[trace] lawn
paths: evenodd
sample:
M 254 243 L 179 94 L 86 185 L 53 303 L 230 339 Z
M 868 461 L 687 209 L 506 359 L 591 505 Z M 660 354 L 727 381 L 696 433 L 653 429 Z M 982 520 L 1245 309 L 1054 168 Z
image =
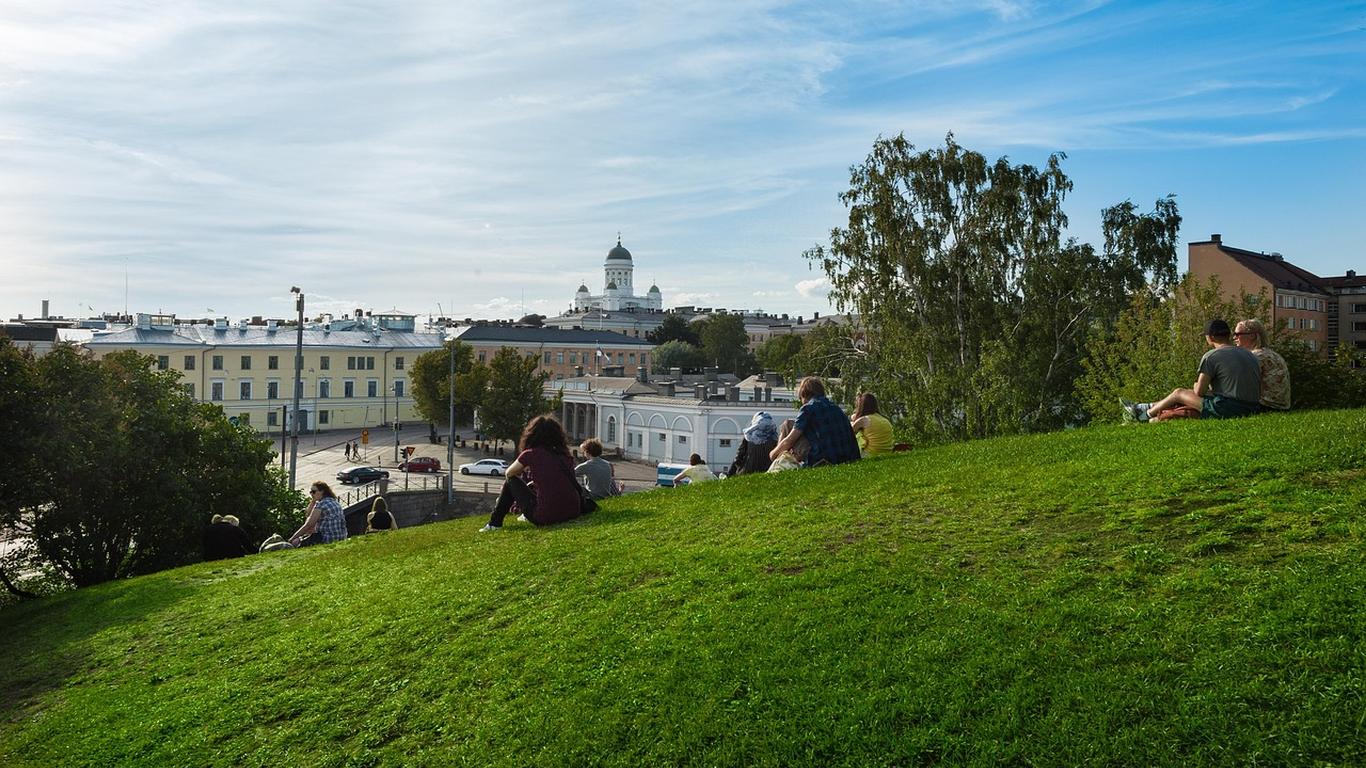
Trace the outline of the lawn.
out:
M 338 545 L 193 566 L 0 610 L 0 765 L 815 765 L 1362 765 L 1366 755 L 1366 411 L 1263 416 L 1241 421 L 1109 427 L 945 446 L 852 465 L 637 494 L 609 502 L 589 520 L 547 529 L 512 523 L 498 534 L 475 533 L 484 520 L 468 519 L 355 539 Z

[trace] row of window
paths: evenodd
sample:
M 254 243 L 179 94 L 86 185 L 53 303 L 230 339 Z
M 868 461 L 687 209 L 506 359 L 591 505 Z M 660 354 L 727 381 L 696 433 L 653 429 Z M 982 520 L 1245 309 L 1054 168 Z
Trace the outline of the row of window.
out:
M 1312 318 L 1298 318 L 1298 325 L 1297 319 L 1292 317 L 1287 319 L 1287 327 L 1291 330 L 1295 329 L 1316 331 L 1320 328 L 1319 320 Z
M 1276 307 L 1316 311 L 1324 311 L 1324 300 L 1316 298 L 1283 294 L 1277 294 L 1276 299 Z
M 348 356 L 348 370 L 373 370 L 375 366 L 375 356 Z M 213 355 L 210 361 L 212 370 L 220 371 L 224 370 L 224 355 Z M 183 370 L 190 371 L 196 369 L 196 355 L 185 355 L 183 359 Z M 252 370 L 252 356 L 242 355 L 239 362 L 239 370 L 243 371 Z M 158 370 L 167 370 L 170 366 L 170 357 L 166 355 L 159 355 L 156 363 Z M 276 355 L 269 355 L 267 359 L 267 370 L 278 370 L 280 357 Z M 319 356 L 319 370 L 330 370 L 330 356 Z M 405 357 L 394 357 L 394 370 L 405 370 Z
M 585 350 L 580 358 L 580 352 L 570 351 L 568 355 L 568 364 L 573 365 L 583 364 L 590 365 L 594 360 L 593 353 Z M 543 365 L 551 365 L 553 355 L 553 364 L 562 365 L 566 363 L 566 353 L 562 351 L 555 352 L 545 351 L 543 355 Z M 616 352 L 616 364 L 620 365 L 631 364 L 636 364 L 637 353 L 633 352 L 629 353 Z M 609 352 L 601 352 L 601 359 L 607 364 L 611 364 L 613 355 Z M 640 357 L 640 366 L 647 365 L 648 354 L 642 353 Z M 479 359 L 483 362 L 483 352 Z
M 224 401 L 225 382 L 221 381 L 211 381 L 210 401 Z M 253 381 L 239 381 L 239 400 L 253 400 Z M 267 381 L 266 386 L 266 399 L 271 400 L 280 399 L 280 381 Z M 328 398 L 332 396 L 329 379 L 318 381 L 318 398 Z M 343 398 L 355 398 L 355 380 L 343 380 Z M 379 381 L 373 379 L 366 382 L 367 397 L 374 398 L 379 396 Z M 393 383 L 393 392 L 396 397 L 404 397 L 407 383 L 400 380 Z M 185 391 L 193 398 L 195 393 L 194 383 L 184 383 Z M 298 382 L 299 398 L 305 397 L 303 390 L 303 382 Z

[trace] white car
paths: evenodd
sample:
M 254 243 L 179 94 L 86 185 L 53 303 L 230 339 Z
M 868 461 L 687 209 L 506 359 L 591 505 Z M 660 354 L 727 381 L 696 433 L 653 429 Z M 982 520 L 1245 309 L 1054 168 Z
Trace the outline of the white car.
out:
M 467 475 L 473 474 L 480 475 L 503 476 L 509 464 L 504 460 L 500 459 L 485 459 L 474 463 L 461 465 L 459 468 L 460 474 Z

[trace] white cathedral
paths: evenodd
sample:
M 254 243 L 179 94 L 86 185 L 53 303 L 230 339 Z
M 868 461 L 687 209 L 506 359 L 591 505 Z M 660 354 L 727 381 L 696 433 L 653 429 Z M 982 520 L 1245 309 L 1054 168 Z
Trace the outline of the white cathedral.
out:
M 631 253 L 623 247 L 619 236 L 617 245 L 609 251 L 604 262 L 604 289 L 602 295 L 591 295 L 588 286 L 581 284 L 576 292 L 573 305 L 575 313 L 593 310 L 614 311 L 662 310 L 662 295 L 657 285 L 652 285 L 644 297 L 633 294 L 633 265 Z

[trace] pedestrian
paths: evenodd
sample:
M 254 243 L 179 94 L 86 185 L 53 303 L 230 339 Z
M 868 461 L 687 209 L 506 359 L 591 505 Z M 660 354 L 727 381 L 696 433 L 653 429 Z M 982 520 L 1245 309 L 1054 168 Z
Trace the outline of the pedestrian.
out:
M 345 459 L 349 462 L 351 458 L 351 444 L 349 440 L 345 444 L 344 451 Z

